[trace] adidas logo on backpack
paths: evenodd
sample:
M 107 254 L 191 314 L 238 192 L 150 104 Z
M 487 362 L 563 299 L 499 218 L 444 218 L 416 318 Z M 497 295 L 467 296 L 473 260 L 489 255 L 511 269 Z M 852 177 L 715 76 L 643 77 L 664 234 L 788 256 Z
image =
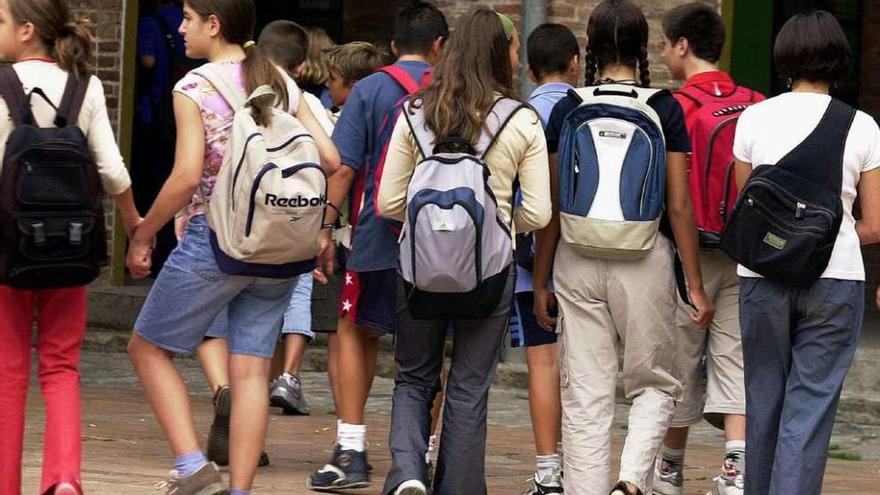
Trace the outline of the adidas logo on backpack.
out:
M 609 84 L 575 90 L 582 103 L 566 116 L 562 126 L 558 156 L 559 196 L 561 239 L 584 256 L 611 259 L 635 259 L 643 257 L 653 248 L 665 203 L 666 171 L 666 148 L 660 117 L 647 103 L 659 90 L 620 84 Z
M 230 82 L 216 67 L 206 65 L 193 72 L 209 81 L 235 111 L 230 139 L 207 210 L 212 246 L 219 268 L 227 274 L 282 278 L 288 278 L 313 270 L 319 248 L 318 239 L 325 213 L 327 180 L 319 160 L 318 150 L 310 134 L 294 116 L 274 107 L 269 127 L 259 126 L 253 118 L 248 102 L 257 97 L 274 94 L 269 86 L 262 86 L 246 98 L 242 90 Z
M 410 100 L 402 111 L 424 159 L 416 165 L 407 190 L 407 209 L 400 241 L 400 271 L 405 284 L 410 314 L 417 319 L 443 319 L 447 318 L 480 319 L 489 316 L 499 303 L 511 268 L 513 253 L 509 222 L 500 215 L 497 202 L 488 182 L 490 174 L 484 159 L 498 135 L 518 110 L 525 107 L 522 103 L 508 98 L 500 98 L 488 113 L 479 142 L 473 146 L 459 138 L 437 139 L 427 126 L 422 108 Z

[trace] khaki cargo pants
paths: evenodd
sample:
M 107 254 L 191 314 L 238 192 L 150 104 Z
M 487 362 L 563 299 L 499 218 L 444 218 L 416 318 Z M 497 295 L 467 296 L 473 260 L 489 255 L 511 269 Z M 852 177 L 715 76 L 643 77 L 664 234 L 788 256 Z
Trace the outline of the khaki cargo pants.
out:
M 655 247 L 647 257 L 632 261 L 604 260 L 582 257 L 563 244 L 557 250 L 554 269 L 554 281 L 560 309 L 559 331 L 562 398 L 565 489 L 567 495 L 606 495 L 618 479 L 633 483 L 649 494 L 654 461 L 673 414 L 676 398 L 681 394 L 681 385 L 674 373 L 676 296 L 671 242 L 659 235 Z M 622 344 L 624 348 L 622 355 L 623 387 L 626 398 L 632 401 L 627 435 L 621 458 L 620 475 L 612 480 L 610 448 L 619 360 L 619 348 Z

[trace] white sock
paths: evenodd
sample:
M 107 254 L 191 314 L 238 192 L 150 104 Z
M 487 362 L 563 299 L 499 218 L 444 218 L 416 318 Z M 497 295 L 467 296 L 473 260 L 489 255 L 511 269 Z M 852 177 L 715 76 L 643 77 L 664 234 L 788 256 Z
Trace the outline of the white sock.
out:
M 661 449 L 661 459 L 666 462 L 666 463 L 671 470 L 680 472 L 683 470 L 685 451 L 685 449 L 673 449 L 663 445 Z
M 429 436 L 428 448 L 425 455 L 425 460 L 426 464 L 431 463 L 433 458 L 433 454 L 435 450 L 437 437 L 433 434 Z
M 557 445 L 557 453 L 559 456 L 559 464 L 564 467 L 564 451 L 562 442 L 560 440 Z
M 730 440 L 725 442 L 725 461 L 729 459 L 735 460 L 733 464 L 738 473 L 745 473 L 745 452 L 746 442 L 743 440 Z M 729 463 L 725 462 L 725 466 Z
M 337 442 L 342 450 L 353 450 L 357 452 L 363 452 L 365 449 L 366 425 L 354 425 L 339 421 L 338 425 L 337 434 Z
M 547 455 L 536 455 L 536 468 L 535 479 L 543 484 L 551 486 L 559 485 L 559 474 L 561 469 L 560 456 L 557 454 L 549 454 Z

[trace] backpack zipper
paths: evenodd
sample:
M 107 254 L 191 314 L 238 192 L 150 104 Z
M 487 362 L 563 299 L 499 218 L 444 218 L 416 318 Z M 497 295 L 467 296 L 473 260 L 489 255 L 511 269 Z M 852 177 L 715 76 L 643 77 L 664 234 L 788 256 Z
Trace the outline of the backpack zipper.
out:
M 793 233 L 801 233 L 821 238 L 825 238 L 825 232 L 821 227 L 805 226 L 796 226 L 784 220 L 775 217 L 769 208 L 762 202 L 749 193 L 745 197 L 747 206 L 758 210 L 761 217 L 780 228 Z
M 713 129 L 708 140 L 707 152 L 705 161 L 704 182 L 703 194 L 704 204 L 708 204 L 709 190 L 708 186 L 712 159 L 712 152 L 714 148 L 716 136 L 729 125 L 738 121 L 739 115 L 726 119 L 716 125 Z

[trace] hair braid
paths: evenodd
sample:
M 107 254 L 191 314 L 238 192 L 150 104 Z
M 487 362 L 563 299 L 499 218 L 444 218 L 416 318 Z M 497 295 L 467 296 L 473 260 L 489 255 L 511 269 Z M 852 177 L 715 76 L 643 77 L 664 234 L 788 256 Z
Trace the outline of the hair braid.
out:
M 645 48 L 644 46 L 638 60 L 638 69 L 640 82 L 643 87 L 650 87 L 651 83 L 648 55 L 646 46 Z
M 598 64 L 598 58 L 588 47 L 585 54 L 585 86 L 591 86 L 595 84 L 599 69 Z

